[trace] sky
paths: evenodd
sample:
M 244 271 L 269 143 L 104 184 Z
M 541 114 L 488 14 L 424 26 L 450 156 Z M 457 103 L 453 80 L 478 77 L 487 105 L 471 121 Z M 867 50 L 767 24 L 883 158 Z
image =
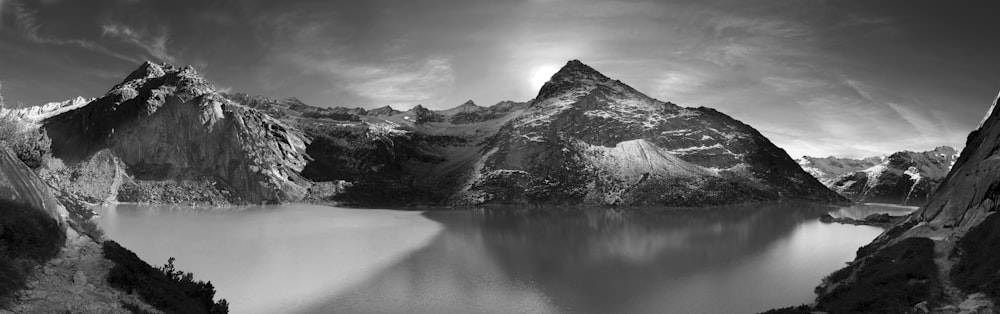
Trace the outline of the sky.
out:
M 314 106 L 379 107 L 387 104 L 401 110 L 419 104 L 432 109 L 446 109 L 470 100 L 487 106 L 503 100 L 526 101 L 533 98 L 547 78 L 569 60 L 576 59 L 655 98 L 688 107 L 712 107 L 754 127 L 791 155 L 862 157 L 907 150 L 928 150 L 938 145 L 964 146 L 966 136 L 977 126 L 1000 89 L 1000 6 L 989 1 L 855 0 L 720 1 L 486 0 L 370 0 L 366 1 L 152 0 L 0 0 L 0 83 L 8 107 L 33 105 L 79 97 L 99 97 L 145 60 L 193 66 L 219 89 L 282 98 L 295 97 Z

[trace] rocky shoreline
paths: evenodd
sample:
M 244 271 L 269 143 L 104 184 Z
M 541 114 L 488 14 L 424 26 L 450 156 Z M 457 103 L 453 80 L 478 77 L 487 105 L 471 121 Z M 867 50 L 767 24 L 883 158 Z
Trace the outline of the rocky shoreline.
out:
M 881 214 L 873 214 L 861 219 L 856 219 L 848 217 L 842 217 L 836 218 L 828 214 L 820 215 L 819 220 L 824 223 L 836 223 L 854 225 L 867 225 L 887 228 L 895 224 L 904 220 L 907 216 L 893 216 L 883 213 Z

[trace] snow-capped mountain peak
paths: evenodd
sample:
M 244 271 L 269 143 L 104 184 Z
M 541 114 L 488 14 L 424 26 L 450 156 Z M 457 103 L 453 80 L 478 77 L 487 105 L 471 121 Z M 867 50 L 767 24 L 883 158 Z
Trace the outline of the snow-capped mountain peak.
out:
M 32 123 L 39 123 L 44 120 L 54 116 L 82 107 L 95 99 L 93 98 L 85 98 L 79 96 L 75 98 L 60 102 L 51 102 L 46 104 L 35 106 L 16 109 L 4 109 L 0 108 L 0 114 L 12 114 Z

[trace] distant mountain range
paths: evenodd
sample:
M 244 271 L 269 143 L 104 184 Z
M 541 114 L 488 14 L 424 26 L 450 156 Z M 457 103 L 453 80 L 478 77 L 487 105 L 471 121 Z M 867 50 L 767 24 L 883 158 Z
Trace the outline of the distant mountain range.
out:
M 947 174 L 958 158 L 958 153 L 953 147 L 941 146 L 929 151 L 920 152 L 902 151 L 887 156 L 858 159 L 829 157 L 821 158 L 805 156 L 796 160 L 804 170 L 818 179 L 829 188 L 856 202 L 877 202 L 919 206 L 927 202 L 934 191 Z
M 313 107 L 295 99 L 278 100 L 238 93 L 221 93 L 189 67 L 178 68 L 165 64 L 145 63 L 104 96 L 81 104 L 81 100 L 18 111 L 39 123 L 53 139 L 52 152 L 72 169 L 47 171 L 65 186 L 89 180 L 79 175 L 114 176 L 111 192 L 92 197 L 155 203 L 266 203 L 311 200 L 362 206 L 457 205 L 553 205 L 692 206 L 752 202 L 790 198 L 835 202 L 846 201 L 801 169 L 794 160 L 751 127 L 710 108 L 686 108 L 651 98 L 618 81 L 607 77 L 575 59 L 554 75 L 541 89 L 535 99 L 527 102 L 502 102 L 486 108 L 469 101 L 449 110 L 430 110 L 420 105 L 403 112 L 387 106 L 374 109 Z

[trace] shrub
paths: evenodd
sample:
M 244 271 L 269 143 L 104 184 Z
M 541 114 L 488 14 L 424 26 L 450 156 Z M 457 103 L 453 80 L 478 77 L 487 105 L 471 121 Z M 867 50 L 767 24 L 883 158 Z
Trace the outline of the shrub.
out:
M 65 234 L 56 221 L 45 213 L 29 206 L 0 199 L 0 303 L 7 303 L 15 292 L 24 288 L 27 276 L 31 274 L 35 267 L 56 256 L 60 250 L 65 240 Z
M 828 293 L 819 297 L 816 309 L 836 313 L 903 313 L 909 311 L 913 305 L 921 301 L 930 300 L 931 290 L 935 283 L 937 270 L 933 260 L 934 250 L 934 242 L 926 238 L 907 238 L 879 251 L 869 258 L 855 270 L 856 280 L 844 283 Z
M 228 313 L 228 303 L 225 299 L 214 301 L 215 291 L 214 286 L 209 282 L 197 281 L 193 279 L 193 274 L 176 270 L 173 264 L 174 259 L 170 258 L 167 264 L 159 268 L 155 268 L 144 262 L 132 252 L 124 248 L 114 241 L 106 240 L 103 244 L 103 253 L 105 257 L 115 263 L 108 276 L 108 282 L 114 287 L 130 293 L 137 293 L 144 301 L 162 311 L 169 313 Z
M 761 313 L 762 314 L 809 314 L 813 313 L 812 309 L 807 305 L 803 304 L 798 306 L 782 308 L 774 309 L 769 310 Z
M 967 293 L 983 292 L 992 298 L 996 302 L 1000 301 L 1000 261 L 1000 254 L 996 254 L 1000 249 L 1000 215 L 994 214 L 987 217 L 983 222 L 969 230 L 958 242 L 954 254 L 961 257 L 959 261 L 951 271 L 951 279 L 957 287 Z
M 0 145 L 10 148 L 20 160 L 33 169 L 37 168 L 43 164 L 45 159 L 51 155 L 51 140 L 43 129 L 30 126 L 29 124 L 10 112 L 5 113 L 0 113 Z

